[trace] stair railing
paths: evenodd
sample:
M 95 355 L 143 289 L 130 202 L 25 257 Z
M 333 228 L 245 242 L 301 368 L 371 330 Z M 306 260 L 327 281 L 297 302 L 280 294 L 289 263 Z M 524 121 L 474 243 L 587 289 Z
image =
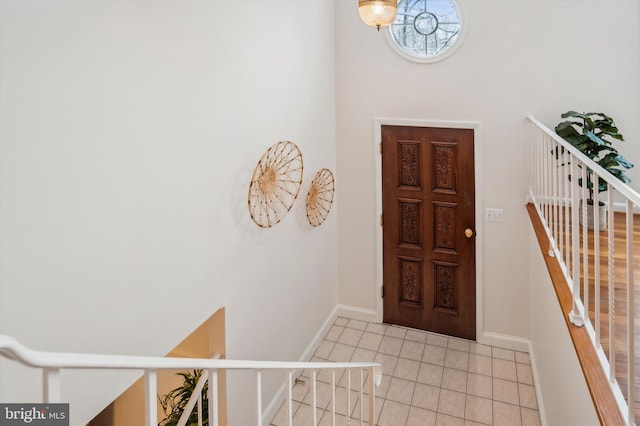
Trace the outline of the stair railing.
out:
M 530 115 L 527 119 L 528 127 L 529 158 L 531 167 L 528 196 L 535 207 L 551 244 L 548 255 L 557 259 L 571 291 L 573 307 L 568 317 L 573 325 L 586 328 L 622 414 L 628 425 L 634 425 L 634 404 L 636 393 L 635 337 L 636 321 L 634 274 L 634 212 L 640 208 L 640 194 L 619 180 Z M 590 236 L 587 208 L 581 208 L 583 200 L 587 198 L 587 178 L 587 173 L 593 173 L 589 180 L 597 186 L 600 178 L 608 183 L 607 199 L 603 200 L 596 186 L 593 191 L 593 206 L 598 206 L 602 200 L 608 207 L 606 240 L 608 246 L 606 255 L 602 254 L 600 243 L 605 234 L 599 230 L 600 213 L 598 208 L 593 209 L 593 229 Z M 624 263 L 616 262 L 614 209 L 625 216 Z M 627 353 L 626 370 L 626 400 L 616 378 L 616 347 L 623 346 Z M 600 278 L 602 264 L 607 266 L 607 294 L 603 295 L 609 303 L 607 307 L 601 307 Z M 626 341 L 616 334 L 616 320 L 622 317 L 627 329 Z M 616 268 L 625 271 L 625 282 L 619 282 L 625 291 L 616 294 Z M 605 340 L 601 335 L 601 321 L 603 317 L 608 318 L 608 336 Z M 616 310 L 616 297 L 626 296 L 626 309 Z M 588 289 L 593 286 L 593 301 Z M 590 271 L 593 276 L 593 283 L 589 282 Z
M 360 413 L 358 420 L 361 426 L 365 421 L 374 425 L 375 401 L 375 387 L 379 386 L 382 378 L 382 367 L 379 363 L 367 362 L 291 362 L 188 358 L 178 358 L 48 352 L 32 350 L 24 346 L 10 336 L 0 335 L 0 355 L 30 367 L 43 369 L 43 403 L 62 403 L 60 371 L 64 369 L 93 369 L 138 370 L 144 371 L 145 415 L 146 426 L 157 426 L 157 370 L 178 370 L 201 369 L 208 382 L 209 424 L 214 426 L 218 426 L 218 379 L 217 374 L 219 370 L 250 370 L 256 372 L 256 425 L 261 426 L 263 422 L 262 401 L 262 372 L 268 370 L 280 370 L 285 372 L 285 383 L 287 411 L 286 420 L 288 425 L 293 425 L 293 396 L 294 376 L 296 372 L 305 369 L 311 371 L 311 381 L 313 424 L 318 425 L 317 410 L 317 371 L 329 370 L 331 374 L 331 424 L 336 425 L 336 370 L 345 369 L 348 373 L 347 389 L 350 389 L 351 371 L 359 371 Z M 364 418 L 364 374 L 365 370 L 369 373 L 368 390 L 368 418 Z M 351 392 L 346 392 L 346 405 L 351 408 Z M 197 392 L 201 393 L 204 382 Z M 351 420 L 350 409 L 347 418 Z

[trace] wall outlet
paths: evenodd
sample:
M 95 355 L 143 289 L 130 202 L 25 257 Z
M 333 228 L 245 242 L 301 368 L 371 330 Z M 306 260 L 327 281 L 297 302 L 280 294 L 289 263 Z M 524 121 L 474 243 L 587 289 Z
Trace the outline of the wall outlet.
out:
M 487 208 L 486 211 L 486 217 L 487 221 L 499 222 L 503 222 L 504 218 L 503 217 L 503 209 L 499 209 Z

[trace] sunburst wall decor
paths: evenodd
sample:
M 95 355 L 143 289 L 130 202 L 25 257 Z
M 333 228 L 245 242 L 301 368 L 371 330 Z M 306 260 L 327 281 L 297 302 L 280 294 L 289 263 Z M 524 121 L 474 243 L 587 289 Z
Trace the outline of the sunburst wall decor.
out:
M 315 176 L 309 188 L 306 200 L 306 212 L 309 223 L 315 227 L 320 226 L 325 220 L 331 208 L 335 189 L 333 173 L 328 169 L 323 167 Z
M 254 171 L 249 188 L 248 201 L 248 206 L 251 218 L 260 227 L 269 228 L 279 223 L 291 208 L 299 192 L 302 180 L 303 170 L 303 160 L 300 150 L 294 143 L 287 141 L 282 141 L 273 145 L 263 154 Z

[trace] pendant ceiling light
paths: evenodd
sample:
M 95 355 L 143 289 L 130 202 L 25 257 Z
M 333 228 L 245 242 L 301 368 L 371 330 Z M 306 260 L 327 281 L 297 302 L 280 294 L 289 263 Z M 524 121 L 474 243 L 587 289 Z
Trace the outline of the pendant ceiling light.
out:
M 394 22 L 397 14 L 397 0 L 359 0 L 359 14 L 362 21 L 367 25 L 376 27 L 379 31 L 381 26 L 387 26 Z

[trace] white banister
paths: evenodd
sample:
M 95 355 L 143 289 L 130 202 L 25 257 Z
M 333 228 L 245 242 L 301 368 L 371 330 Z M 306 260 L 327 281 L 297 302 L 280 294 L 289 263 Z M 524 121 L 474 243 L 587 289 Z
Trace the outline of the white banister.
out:
M 370 398 L 374 398 L 374 385 L 379 387 L 382 377 L 382 367 L 379 363 L 367 362 L 291 362 L 190 358 L 176 358 L 91 354 L 45 352 L 28 349 L 13 338 L 5 335 L 0 335 L 0 355 L 30 367 L 43 369 L 43 398 L 45 402 L 60 402 L 60 369 L 97 369 L 140 370 L 144 371 L 144 395 L 145 425 L 157 426 L 157 370 L 202 370 L 201 376 L 188 404 L 190 407 L 185 419 L 189 417 L 194 405 L 198 403 L 206 380 L 209 384 L 208 393 L 209 424 L 215 426 L 219 425 L 218 388 L 218 370 L 251 370 L 256 372 L 257 399 L 256 404 L 257 415 L 256 424 L 260 426 L 263 422 L 262 401 L 262 370 L 286 370 L 285 382 L 287 402 L 286 416 L 288 425 L 293 425 L 293 375 L 296 370 L 312 370 L 312 404 L 314 425 L 318 425 L 317 406 L 317 379 L 318 371 L 331 370 L 332 392 L 331 396 L 333 423 L 335 423 L 335 394 L 336 386 L 335 369 L 345 369 L 350 376 L 350 370 L 359 370 L 361 379 L 360 391 L 362 396 L 362 375 L 364 370 L 370 371 Z M 347 403 L 347 418 L 350 418 L 350 380 L 348 380 Z M 199 417 L 199 423 L 205 421 Z M 360 423 L 364 422 L 361 414 Z M 203 412 L 200 406 L 198 413 Z
M 574 325 L 585 327 L 620 410 L 628 425 L 634 425 L 634 403 L 636 394 L 635 335 L 636 330 L 634 260 L 634 212 L 640 210 L 640 194 L 614 176 L 534 118 L 528 115 L 529 126 L 526 134 L 530 144 L 531 166 L 529 196 L 549 238 L 549 256 L 556 257 L 572 296 L 572 308 L 568 318 Z M 599 225 L 602 218 L 598 207 L 602 200 L 607 207 L 607 232 L 600 232 Z M 617 361 L 622 359 L 624 352 L 627 356 L 626 372 L 616 371 Z M 605 284 L 606 283 L 608 306 L 601 303 L 601 284 Z M 624 215 L 624 228 L 616 229 L 616 215 Z M 616 236 L 626 241 L 626 250 L 616 246 Z M 606 182 L 607 199 L 600 195 L 601 182 Z M 624 209 L 616 212 L 616 200 L 624 200 Z M 626 309 L 615 308 L 625 296 Z M 628 330 L 625 337 L 616 329 L 621 326 Z M 626 377 L 624 392 L 617 381 Z M 608 321 L 608 330 L 602 330 L 603 317 Z M 602 276 L 601 264 L 607 267 L 606 276 Z M 626 283 L 616 282 L 621 280 L 626 271 Z M 593 219 L 593 230 L 586 224 Z M 593 240 L 593 251 L 590 246 L 591 233 Z M 592 216 L 586 211 L 594 207 Z M 590 277 L 593 271 L 593 291 Z M 593 198 L 587 202 L 587 193 Z

